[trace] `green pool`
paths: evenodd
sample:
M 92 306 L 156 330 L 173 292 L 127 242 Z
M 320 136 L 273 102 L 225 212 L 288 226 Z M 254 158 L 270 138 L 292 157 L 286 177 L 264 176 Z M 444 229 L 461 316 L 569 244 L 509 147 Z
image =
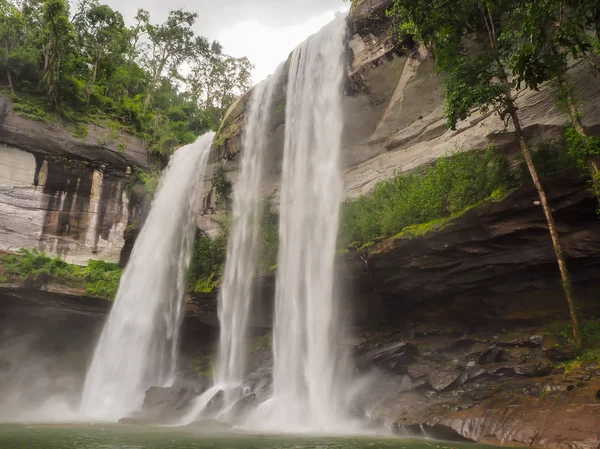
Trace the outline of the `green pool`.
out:
M 363 437 L 269 436 L 234 433 L 208 434 L 189 429 L 112 426 L 97 425 L 93 426 L 81 425 L 0 425 L 0 449 L 7 449 L 330 449 L 385 449 L 389 448 L 406 449 L 464 449 L 491 448 L 487 446 L 409 440 L 392 438 Z

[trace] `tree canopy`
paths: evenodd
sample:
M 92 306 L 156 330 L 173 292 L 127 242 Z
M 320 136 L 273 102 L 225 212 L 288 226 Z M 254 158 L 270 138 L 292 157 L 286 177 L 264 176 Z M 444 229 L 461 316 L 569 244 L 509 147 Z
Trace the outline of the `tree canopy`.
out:
M 179 10 L 171 11 L 164 23 L 154 23 L 146 10 L 139 10 L 129 27 L 121 14 L 96 0 L 81 0 L 72 10 L 68 0 L 0 0 L 0 82 L 6 83 L 17 102 L 29 95 L 41 99 L 43 107 L 73 121 L 88 121 L 108 119 L 145 140 L 154 153 L 169 154 L 177 147 L 191 142 L 201 133 L 217 128 L 224 114 L 235 98 L 249 89 L 252 66 L 247 58 L 236 58 L 226 55 L 219 44 L 195 34 L 196 13 Z

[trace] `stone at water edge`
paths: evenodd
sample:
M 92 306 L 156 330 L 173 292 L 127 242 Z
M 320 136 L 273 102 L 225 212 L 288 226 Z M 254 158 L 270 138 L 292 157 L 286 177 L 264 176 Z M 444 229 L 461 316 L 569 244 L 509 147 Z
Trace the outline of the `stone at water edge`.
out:
M 207 416 L 214 415 L 223 409 L 225 402 L 225 394 L 223 390 L 219 390 L 209 401 L 206 406 L 204 410 L 202 411 L 201 416 Z
M 256 394 L 252 393 L 240 399 L 235 403 L 227 413 L 222 418 L 227 422 L 235 424 L 238 420 L 252 410 L 254 405 L 256 401 Z

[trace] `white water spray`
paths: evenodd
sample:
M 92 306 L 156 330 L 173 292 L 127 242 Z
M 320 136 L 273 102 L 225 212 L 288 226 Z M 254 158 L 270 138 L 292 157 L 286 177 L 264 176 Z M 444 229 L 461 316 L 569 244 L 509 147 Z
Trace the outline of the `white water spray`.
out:
M 266 423 L 267 427 L 280 430 L 323 431 L 340 431 L 344 425 L 344 384 L 335 365 L 343 357 L 337 343 L 337 318 L 334 297 L 334 263 L 343 185 L 339 161 L 343 125 L 342 102 L 343 63 L 345 19 L 338 16 L 335 21 L 297 48 L 292 55 L 288 80 L 285 145 L 281 194 L 280 249 L 278 265 L 275 322 L 274 329 L 274 396 L 256 412 L 263 417 L 254 420 L 255 424 Z
M 197 185 L 204 174 L 214 133 L 210 133 L 201 137 L 194 143 L 176 151 L 162 179 L 147 220 L 137 240 L 128 265 L 123 275 L 114 305 L 96 348 L 93 360 L 87 374 L 81 404 L 81 414 L 86 418 L 114 421 L 127 415 L 141 406 L 146 389 L 152 386 L 166 386 L 173 380 L 180 327 L 184 312 L 184 296 L 187 270 L 189 265 L 196 226 L 195 215 L 198 208 Z

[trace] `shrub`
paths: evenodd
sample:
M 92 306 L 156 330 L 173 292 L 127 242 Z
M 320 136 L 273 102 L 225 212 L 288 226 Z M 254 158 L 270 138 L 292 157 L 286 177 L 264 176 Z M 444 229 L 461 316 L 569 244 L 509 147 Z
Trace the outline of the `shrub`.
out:
M 81 274 L 85 280 L 85 288 L 87 293 L 93 296 L 100 297 L 107 299 L 114 299 L 118 289 L 123 269 L 117 264 L 95 260 L 90 260 L 87 266 L 82 269 Z
M 117 264 L 100 261 L 90 260 L 85 267 L 70 264 L 57 257 L 51 257 L 35 249 L 21 249 L 18 255 L 6 255 L 2 258 L 6 280 L 17 279 L 43 284 L 54 282 L 74 287 L 82 288 L 91 296 L 109 299 L 113 299 L 117 293 L 122 270 Z
M 342 205 L 341 224 L 339 242 L 344 248 L 349 245 L 357 247 L 380 238 L 396 235 L 407 227 L 429 223 L 458 214 L 487 198 L 499 198 L 515 184 L 506 159 L 490 149 L 483 154 L 476 152 L 458 153 L 438 160 L 432 165 L 418 172 L 396 174 L 394 178 L 378 184 L 371 195 L 347 201 Z

